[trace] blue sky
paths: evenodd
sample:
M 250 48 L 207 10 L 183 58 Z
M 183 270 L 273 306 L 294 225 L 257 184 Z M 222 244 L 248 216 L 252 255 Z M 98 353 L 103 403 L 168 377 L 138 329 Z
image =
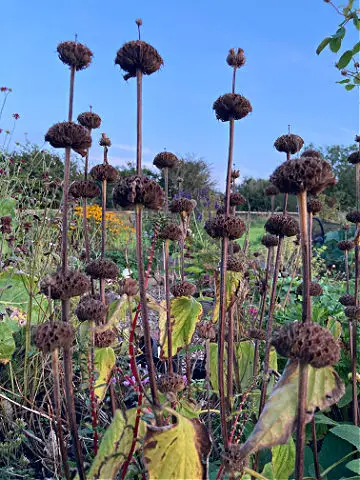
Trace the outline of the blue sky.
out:
M 135 79 L 125 82 L 119 69 L 114 63 L 116 52 L 124 42 L 135 38 L 137 34 L 134 19 L 143 18 L 142 38 L 157 48 L 164 60 L 164 66 L 160 72 L 144 79 L 144 164 L 151 164 L 153 156 L 164 148 L 180 155 L 192 153 L 202 157 L 211 165 L 214 177 L 223 185 L 227 154 L 228 124 L 218 123 L 211 106 L 218 96 L 231 90 L 231 71 L 225 60 L 229 48 L 243 47 L 248 63 L 238 72 L 237 91 L 252 101 L 253 113 L 236 124 L 235 152 L 234 161 L 244 176 L 267 177 L 284 158 L 272 147 L 276 137 L 287 132 L 287 124 L 308 143 L 319 145 L 351 143 L 358 128 L 358 91 L 347 92 L 335 83 L 339 76 L 334 66 L 336 55 L 326 51 L 319 56 L 315 54 L 316 47 L 324 37 L 334 32 L 340 19 L 332 8 L 321 0 L 261 0 L 257 2 L 236 0 L 152 0 L 125 1 L 65 0 L 58 2 L 46 0 L 9 0 L 2 3 L 0 25 L 2 40 L 0 71 L 0 84 L 13 89 L 2 118 L 0 128 L 9 128 L 12 124 L 11 113 L 18 112 L 21 116 L 16 127 L 15 140 L 22 141 L 26 131 L 30 140 L 41 145 L 48 127 L 67 118 L 69 71 L 57 58 L 56 47 L 59 42 L 75 38 L 74 34 L 94 52 L 93 65 L 76 75 L 74 112 L 78 113 L 88 110 L 90 103 L 103 120 L 100 130 L 95 131 L 94 143 L 103 131 L 109 135 L 114 145 L 110 151 L 110 161 L 118 166 L 135 157 Z M 100 150 L 95 146 L 90 160 L 94 164 L 100 160 Z M 357 33 L 352 29 L 348 32 L 350 42 L 357 42 Z

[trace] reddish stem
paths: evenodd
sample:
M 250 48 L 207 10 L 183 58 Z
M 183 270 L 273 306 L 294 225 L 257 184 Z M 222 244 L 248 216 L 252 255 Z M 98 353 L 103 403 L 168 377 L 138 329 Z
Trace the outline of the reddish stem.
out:
M 142 402 L 142 395 L 141 391 L 139 391 L 138 396 L 138 408 L 136 413 L 136 417 L 134 426 L 132 443 L 130 448 L 129 453 L 123 465 L 122 471 L 121 474 L 121 480 L 124 480 L 129 466 L 133 457 L 133 456 L 135 449 L 137 440 L 140 421 L 141 408 Z
M 93 444 L 94 454 L 96 457 L 98 450 L 98 434 L 97 427 L 98 423 L 97 410 L 97 404 L 94 387 L 94 372 L 93 351 L 94 353 L 93 346 L 93 341 L 91 341 L 92 347 L 89 351 L 88 356 L 89 385 L 90 399 L 91 411 L 93 434 Z M 90 334 L 92 338 L 94 334 L 94 325 L 90 325 Z M 90 323 L 93 324 L 93 322 Z

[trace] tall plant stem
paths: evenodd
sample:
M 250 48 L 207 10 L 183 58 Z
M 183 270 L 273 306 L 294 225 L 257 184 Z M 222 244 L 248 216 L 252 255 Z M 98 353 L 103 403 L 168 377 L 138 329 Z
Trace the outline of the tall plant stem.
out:
M 97 427 L 98 423 L 97 404 L 95 393 L 94 384 L 94 377 L 95 363 L 94 359 L 95 337 L 95 322 L 90 320 L 89 324 L 90 338 L 90 346 L 88 354 L 88 365 L 89 383 L 90 401 L 92 422 L 93 434 L 93 441 L 94 455 L 96 456 L 98 448 L 98 436 Z
M 106 238 L 106 209 L 107 187 L 107 181 L 103 179 L 102 184 L 102 206 L 101 229 L 101 257 L 103 260 L 105 256 Z M 100 281 L 100 297 L 101 301 L 105 304 L 105 279 L 101 278 Z
M 165 267 L 165 286 L 166 308 L 166 324 L 168 347 L 168 365 L 169 373 L 173 373 L 172 356 L 172 339 L 171 316 L 170 293 L 169 268 L 169 242 L 168 238 L 164 243 L 165 253 L 164 259 Z
M 359 411 L 358 407 L 357 384 L 357 319 L 353 318 L 351 323 L 352 337 L 352 346 L 351 350 L 352 356 L 352 387 L 353 409 L 353 422 L 355 426 L 359 426 Z
M 62 464 L 64 473 L 66 480 L 70 480 L 71 477 L 70 474 L 67 456 L 66 445 L 64 441 L 62 426 L 61 396 L 60 391 L 59 359 L 58 349 L 55 349 L 52 353 L 52 368 L 54 387 L 54 398 L 55 410 L 57 425 L 56 423 L 58 441 L 62 460 Z
M 270 271 L 273 261 L 274 247 L 268 248 L 266 267 L 264 283 L 264 291 L 261 300 L 260 315 L 258 325 L 258 329 L 262 329 L 265 311 L 267 294 L 268 294 L 269 285 L 269 281 Z M 254 356 L 254 360 L 253 375 L 256 376 L 258 375 L 259 350 L 259 342 L 257 339 L 255 342 Z
M 69 100 L 68 119 L 69 123 L 70 122 L 72 121 L 73 113 L 73 109 L 74 89 L 75 71 L 75 67 L 71 67 L 70 80 Z
M 169 169 L 170 168 L 166 167 L 163 169 L 164 175 L 165 193 L 165 198 L 164 209 L 165 213 L 168 213 L 168 209 L 169 191 Z
M 350 282 L 349 267 L 349 263 L 348 250 L 345 250 L 344 255 L 345 268 L 346 280 L 346 293 L 349 294 L 350 292 Z
M 142 170 L 142 73 L 139 69 L 136 71 L 137 93 L 137 154 L 136 156 L 137 174 L 141 176 Z
M 309 253 L 309 240 L 307 214 L 307 196 L 306 191 L 298 194 L 298 206 L 300 221 L 301 249 L 302 253 L 303 275 L 302 323 L 308 323 L 312 321 L 311 314 L 310 289 L 311 275 L 311 269 Z M 308 376 L 308 365 L 300 361 L 299 368 L 298 406 L 297 413 L 296 446 L 295 477 L 296 480 L 302 480 L 304 472 L 305 427 Z

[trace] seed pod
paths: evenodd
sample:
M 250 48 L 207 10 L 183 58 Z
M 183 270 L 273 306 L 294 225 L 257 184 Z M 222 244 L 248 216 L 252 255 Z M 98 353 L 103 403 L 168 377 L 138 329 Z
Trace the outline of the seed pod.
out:
M 79 181 L 75 181 L 70 185 L 69 190 L 69 196 L 75 199 L 84 198 L 95 198 L 101 194 L 100 190 L 97 184 L 90 180 L 83 180 Z
M 36 327 L 35 340 L 35 345 L 44 353 L 48 353 L 53 351 L 58 348 L 69 348 L 72 346 L 75 336 L 75 331 L 73 327 L 70 323 L 61 321 L 53 322 L 49 321 L 39 325 Z
M 107 137 L 105 133 L 102 133 L 101 140 L 100 138 L 99 145 L 105 147 L 109 147 L 111 146 L 111 142 L 110 138 Z
M 174 373 L 168 373 L 161 376 L 158 380 L 158 388 L 161 393 L 165 394 L 172 393 L 174 394 L 183 391 L 185 388 L 185 383 L 184 379 L 181 375 Z
M 174 223 L 170 223 L 165 226 L 160 230 L 159 234 L 159 238 L 163 240 L 179 241 L 183 239 L 183 234 L 182 230 L 178 225 Z
M 245 467 L 248 465 L 248 458 L 246 457 L 244 458 L 241 452 L 241 444 L 230 444 L 227 449 L 222 456 L 222 459 L 225 469 L 230 475 L 235 476 L 236 474 L 240 474 L 240 478 L 243 475 Z
M 123 279 L 119 282 L 120 290 L 120 295 L 126 295 L 130 297 L 132 297 L 136 295 L 138 291 L 138 284 L 136 280 L 132 278 L 125 278 L 127 279 Z
M 90 299 L 99 300 L 97 301 L 101 300 L 100 294 L 95 294 L 93 295 L 89 293 L 86 294 L 80 297 L 79 302 L 79 303 L 88 301 Z M 109 293 L 106 293 L 105 296 L 105 305 L 108 306 L 112 303 L 113 299 L 113 294 Z
M 219 97 L 213 104 L 213 110 L 215 110 L 216 118 L 224 122 L 232 119 L 237 120 L 241 119 L 247 116 L 252 111 L 252 107 L 250 102 L 244 97 L 238 94 L 233 93 L 229 93 Z
M 277 138 L 274 144 L 275 148 L 280 152 L 294 154 L 301 150 L 302 147 L 304 143 L 304 141 L 300 136 L 293 134 L 286 134 Z
M 125 43 L 118 51 L 114 63 L 119 65 L 121 69 L 128 73 L 124 77 L 125 81 L 132 77 L 136 77 L 137 70 L 140 70 L 143 74 L 148 75 L 152 74 L 160 69 L 163 64 L 163 60 L 155 48 L 146 42 L 138 40 Z
M 302 152 L 301 157 L 311 157 L 315 158 L 322 159 L 322 153 L 317 150 L 311 149 L 307 149 Z
M 274 185 L 270 184 L 264 190 L 264 194 L 267 196 L 275 196 L 279 194 L 280 193 L 278 188 Z
M 184 297 L 182 296 L 188 297 L 193 296 L 196 291 L 196 286 L 193 284 L 185 281 L 176 284 L 172 287 L 171 292 L 172 293 L 174 297 Z
M 105 180 L 108 182 L 113 182 L 117 180 L 119 176 L 119 173 L 117 169 L 112 166 L 108 164 L 100 164 L 93 167 L 90 172 L 91 177 L 95 180 L 101 182 Z
M 96 129 L 100 127 L 101 123 L 101 117 L 95 113 L 91 112 L 82 112 L 84 113 L 79 114 L 77 118 L 79 124 L 89 129 Z
M 203 339 L 207 339 L 211 341 L 215 340 L 216 338 L 216 330 L 212 322 L 202 322 L 199 324 L 198 331 L 199 329 L 199 334 Z
M 257 340 L 262 340 L 260 341 L 266 340 L 266 331 L 261 329 L 255 328 L 250 328 L 248 332 L 248 337 Z
M 246 203 L 246 199 L 239 193 L 231 193 L 230 196 L 230 206 L 240 206 Z
M 348 213 L 347 212 L 346 218 L 349 222 L 354 223 L 360 223 L 360 211 L 352 211 Z
M 243 66 L 245 63 L 246 59 L 244 55 L 244 51 L 242 48 L 238 48 L 236 52 L 235 49 L 231 48 L 227 57 L 226 61 L 230 67 L 231 66 L 235 68 L 239 68 Z
M 81 322 L 91 320 L 98 324 L 103 322 L 106 318 L 107 311 L 107 307 L 99 300 L 89 298 L 85 301 L 81 301 L 78 305 L 75 310 L 75 314 Z
M 333 365 L 340 359 L 340 349 L 338 343 L 331 334 L 329 330 L 314 323 L 306 323 L 292 322 L 286 324 L 281 328 L 273 333 L 272 340 L 272 344 L 280 355 L 297 360 L 301 362 L 309 364 L 315 368 L 320 368 Z
M 344 310 L 345 316 L 351 319 L 353 319 L 360 320 L 360 307 L 354 306 L 347 306 Z
M 312 282 L 311 281 L 309 290 L 310 296 L 315 296 L 313 297 L 321 296 L 323 292 L 321 285 L 316 282 Z M 296 294 L 299 295 L 303 295 L 303 284 L 301 284 L 297 287 Z
M 316 214 L 320 212 L 322 210 L 323 206 L 322 202 L 320 200 L 316 199 L 309 199 L 307 203 L 307 209 L 308 213 Z
M 355 306 L 356 304 L 356 300 L 354 295 L 346 294 L 339 298 L 339 302 L 344 306 Z
M 300 231 L 298 222 L 290 216 L 285 214 L 277 214 L 271 216 L 267 221 L 264 226 L 265 230 L 272 235 L 285 236 L 289 237 L 297 235 Z
M 61 123 L 54 124 L 48 131 L 45 136 L 45 141 L 47 141 L 55 148 L 70 148 L 81 155 L 85 156 L 92 143 L 92 140 L 88 130 L 84 127 L 73 122 L 59 122 Z
M 244 258 L 241 256 L 236 256 L 234 255 L 227 258 L 227 270 L 230 271 L 236 272 L 240 272 L 244 271 L 246 264 Z
M 119 275 L 119 271 L 118 267 L 115 263 L 110 260 L 100 258 L 96 260 L 92 261 L 85 267 L 85 271 L 91 278 L 96 279 L 116 279 Z
M 278 239 L 276 235 L 266 234 L 262 237 L 261 241 L 262 245 L 263 245 L 267 248 L 276 247 L 278 244 Z
M 178 159 L 176 155 L 170 152 L 164 151 L 165 152 L 161 152 L 156 155 L 153 161 L 153 165 L 157 167 L 159 169 L 168 168 L 170 169 L 175 167 L 178 162 Z
M 349 240 L 342 240 L 344 241 L 339 241 L 337 244 L 337 248 L 341 250 L 342 251 L 349 251 L 355 248 L 355 244 L 353 241 Z
M 349 163 L 354 165 L 360 163 L 360 152 L 358 151 L 356 151 L 352 153 L 348 156 L 348 159 L 347 159 Z
M 143 176 L 135 175 L 131 175 L 133 176 L 121 177 L 120 178 L 113 191 L 113 197 L 114 203 L 124 208 L 138 204 L 142 204 L 147 208 L 154 210 L 159 210 L 162 208 L 164 201 L 164 193 L 161 187 L 155 181 Z
M 89 291 L 90 287 L 90 280 L 83 274 L 76 270 L 68 270 L 64 273 L 59 271 L 51 275 L 46 276 L 40 283 L 40 292 L 48 296 L 50 290 L 50 298 L 55 299 L 66 300 L 73 297 L 80 296 Z
M 99 348 L 107 348 L 116 343 L 118 339 L 117 329 L 114 327 L 110 328 L 102 329 L 95 331 L 95 346 Z
M 270 177 L 270 181 L 277 186 L 280 192 L 297 195 L 305 191 L 311 194 L 316 195 L 320 193 L 326 188 L 335 184 L 336 180 L 330 164 L 324 160 L 312 157 L 302 157 L 298 159 L 286 161 L 276 169 Z
M 169 206 L 169 210 L 173 213 L 177 213 L 189 215 L 194 209 L 196 205 L 196 202 L 187 198 L 183 197 L 172 200 Z
M 239 238 L 245 233 L 246 227 L 243 221 L 239 218 L 235 216 L 231 215 L 227 216 L 223 215 L 217 215 L 206 222 L 204 227 L 206 231 L 211 237 L 216 238 L 221 238 L 228 237 L 231 241 Z
M 88 67 L 91 63 L 93 54 L 89 48 L 82 44 L 74 41 L 66 41 L 61 43 L 57 45 L 57 50 L 59 58 L 63 63 L 71 67 L 75 67 L 76 71 L 82 70 Z
M 231 176 L 232 180 L 235 180 L 240 177 L 240 170 L 232 170 Z

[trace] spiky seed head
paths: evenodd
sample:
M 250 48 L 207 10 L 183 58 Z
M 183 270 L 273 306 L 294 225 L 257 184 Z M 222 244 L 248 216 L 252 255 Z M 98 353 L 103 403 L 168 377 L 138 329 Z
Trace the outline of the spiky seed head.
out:
M 203 339 L 207 339 L 213 342 L 216 338 L 216 330 L 212 322 L 207 322 L 205 321 L 200 323 L 198 328 L 199 334 Z
M 193 201 L 185 197 L 182 197 L 175 199 L 170 203 L 169 208 L 170 212 L 175 213 L 177 213 L 189 215 L 194 209 L 196 205 Z
M 193 284 L 189 282 L 184 281 L 174 285 L 171 290 L 171 294 L 172 293 L 174 297 L 188 297 L 193 296 L 196 291 L 196 286 Z
M 99 145 L 103 147 L 111 147 L 111 141 L 109 137 L 107 137 L 105 133 L 102 133 L 101 139 L 99 141 Z
M 345 316 L 351 319 L 353 319 L 360 320 L 360 307 L 354 306 L 347 306 L 344 310 Z
M 267 196 L 275 196 L 279 194 L 280 193 L 278 188 L 274 185 L 270 184 L 264 190 L 264 194 Z
M 182 240 L 183 236 L 183 234 L 182 230 L 179 225 L 178 225 L 174 223 L 169 223 L 162 228 L 159 233 L 159 238 L 165 240 L 178 241 Z
M 107 348 L 113 345 L 117 342 L 118 338 L 117 328 L 113 327 L 110 326 L 106 328 L 99 328 L 99 329 L 95 331 L 95 346 L 99 348 Z
M 97 324 L 103 323 L 106 318 L 107 311 L 107 307 L 99 300 L 92 298 L 88 298 L 84 301 L 80 301 L 78 305 L 75 310 L 75 314 L 81 322 L 90 320 L 95 322 Z
M 354 223 L 360 223 L 360 211 L 352 211 L 348 213 L 347 212 L 346 218 L 349 222 Z
M 317 150 L 313 149 L 307 149 L 302 152 L 301 157 L 311 157 L 321 159 L 323 158 L 321 152 Z
M 101 194 L 100 190 L 97 184 L 90 180 L 83 180 L 79 181 L 75 181 L 70 185 L 69 190 L 69 196 L 75 199 L 84 198 L 95 198 Z
M 245 233 L 246 227 L 243 221 L 239 218 L 235 216 L 231 215 L 217 215 L 206 222 L 204 227 L 206 231 L 211 237 L 216 238 L 221 238 L 228 237 L 231 241 L 239 238 Z
M 100 127 L 101 123 L 101 117 L 97 114 L 93 112 L 84 112 L 80 114 L 79 114 L 77 118 L 79 124 L 89 129 L 96 129 Z
M 137 294 L 138 290 L 138 284 L 136 280 L 132 278 L 125 278 L 127 279 L 122 279 L 119 283 L 120 291 L 120 295 L 126 295 L 130 297 L 134 297 Z
M 92 261 L 85 266 L 85 271 L 91 278 L 96 279 L 116 279 L 119 275 L 119 269 L 117 265 L 111 260 L 101 258 L 96 260 Z
M 175 394 L 180 392 L 185 389 L 185 383 L 184 379 L 181 375 L 174 373 L 168 373 L 161 376 L 158 380 L 158 388 L 162 394 L 166 394 L 170 393 Z
M 244 257 L 239 255 L 233 255 L 228 257 L 227 262 L 227 270 L 230 271 L 237 272 L 241 272 L 245 270 L 246 264 Z
M 309 199 L 307 203 L 307 208 L 308 212 L 314 214 L 314 215 L 318 213 L 322 210 L 323 206 L 323 204 L 320 200 L 313 198 L 314 199 Z
M 240 170 L 232 170 L 231 176 L 232 180 L 235 180 L 240 177 Z
M 177 164 L 179 160 L 177 156 L 176 155 L 172 153 L 167 151 L 164 151 L 159 153 L 154 157 L 153 164 L 155 166 L 159 169 L 169 168 L 170 169 L 174 168 Z
M 132 77 L 136 77 L 137 70 L 140 70 L 143 74 L 148 75 L 152 74 L 160 69 L 163 64 L 163 60 L 155 48 L 146 42 L 138 40 L 125 43 L 118 51 L 114 63 L 119 65 L 121 69 L 128 73 L 124 77 L 125 81 Z
M 95 180 L 101 182 L 105 180 L 110 183 L 116 181 L 119 177 L 119 173 L 117 169 L 112 166 L 108 164 L 100 164 L 93 167 L 90 172 L 91 177 Z
M 49 321 L 39 325 L 36 327 L 35 338 L 35 345 L 44 353 L 49 353 L 53 351 L 58 348 L 69 348 L 72 346 L 75 336 L 75 331 L 73 327 L 70 323 L 61 321 L 53 322 Z
M 81 155 L 85 156 L 92 143 L 91 137 L 87 128 L 73 122 L 61 122 L 51 126 L 45 136 L 45 141 L 47 141 L 55 148 L 70 148 Z
M 293 134 L 286 134 L 277 138 L 274 144 L 275 148 L 280 152 L 294 154 L 300 151 L 304 144 L 304 140 L 300 136 Z
M 300 234 L 299 224 L 294 218 L 289 215 L 285 214 L 275 214 L 270 217 L 265 224 L 264 227 L 267 232 L 273 235 L 291 237 Z
M 143 23 L 141 18 L 137 18 L 135 22 L 138 27 L 142 26 Z
M 278 244 L 278 238 L 276 235 L 266 234 L 262 237 L 261 241 L 262 245 L 263 245 L 267 248 L 276 247 Z
M 240 206 L 245 204 L 246 203 L 246 199 L 239 193 L 231 193 L 230 196 L 230 205 L 233 206 Z
M 71 41 L 66 41 L 61 43 L 57 45 L 57 50 L 59 58 L 63 63 L 71 67 L 75 67 L 76 71 L 82 70 L 88 67 L 92 60 L 93 53 L 89 48 L 82 44 L 77 42 Z
M 250 328 L 248 332 L 248 337 L 252 339 L 259 340 L 263 341 L 266 340 L 266 331 L 258 328 Z
M 345 294 L 339 298 L 339 302 L 344 306 L 355 306 L 356 304 L 356 300 L 354 295 L 349 294 Z
M 310 285 L 309 290 L 310 296 L 315 296 L 313 297 L 321 296 L 323 292 L 321 285 L 316 282 L 311 282 Z M 303 295 L 303 284 L 301 283 L 297 288 L 296 292 L 298 296 L 299 295 Z
M 355 248 L 355 244 L 353 241 L 349 240 L 342 240 L 344 241 L 339 241 L 337 244 L 337 248 L 341 250 L 342 251 L 349 251 Z
M 352 153 L 348 156 L 348 159 L 347 159 L 349 163 L 355 165 L 359 163 L 360 163 L 360 151 L 356 151 Z
M 243 456 L 240 444 L 230 444 L 227 450 L 223 453 L 222 458 L 224 466 L 226 471 L 233 476 L 239 474 L 242 476 L 245 468 L 248 464 L 248 458 Z
M 68 270 L 64 273 L 59 271 L 51 275 L 44 277 L 40 283 L 40 291 L 48 297 L 50 292 L 50 298 L 55 299 L 66 300 L 77 296 L 81 296 L 90 290 L 90 280 L 83 274 L 79 271 L 75 270 Z
M 231 119 L 236 120 L 242 119 L 248 115 L 252 110 L 251 102 L 241 95 L 233 93 L 229 93 L 219 97 L 213 104 L 213 110 L 215 111 L 217 119 L 223 122 L 230 121 Z
M 238 68 L 242 67 L 245 63 L 246 59 L 244 55 L 244 51 L 241 47 L 236 50 L 233 48 L 231 48 L 226 59 L 227 64 L 232 67 L 237 68 Z
M 144 176 L 132 175 L 133 176 L 120 177 L 113 191 L 113 197 L 114 203 L 124 208 L 140 204 L 152 210 L 160 210 L 164 203 L 164 193 L 161 187 L 155 181 Z

